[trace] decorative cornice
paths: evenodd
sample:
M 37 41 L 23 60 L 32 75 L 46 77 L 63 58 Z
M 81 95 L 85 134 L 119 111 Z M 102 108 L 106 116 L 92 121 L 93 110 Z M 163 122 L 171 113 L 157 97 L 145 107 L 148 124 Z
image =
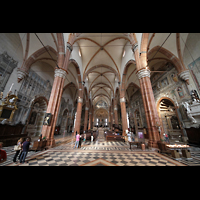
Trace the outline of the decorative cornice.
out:
M 55 72 L 54 77 L 58 77 L 56 76 L 60 77 L 64 79 L 66 79 L 67 75 L 66 71 L 65 71 L 61 69 L 55 69 Z
M 178 74 L 180 78 L 184 80 L 185 81 L 189 80 L 189 73 L 190 75 L 189 70 L 186 70 Z
M 144 78 L 145 77 L 149 77 L 150 79 L 150 72 L 152 72 L 148 69 L 142 69 L 137 72 L 138 79 Z

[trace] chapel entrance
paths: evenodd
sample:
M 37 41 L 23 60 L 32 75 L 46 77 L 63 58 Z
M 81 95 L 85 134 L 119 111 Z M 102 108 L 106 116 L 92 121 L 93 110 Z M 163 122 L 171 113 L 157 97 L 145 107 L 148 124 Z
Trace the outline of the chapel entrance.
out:
M 26 132 L 30 138 L 31 137 L 39 136 L 41 133 L 42 128 L 45 115 L 47 107 L 47 103 L 45 99 L 43 97 L 39 97 L 41 98 L 36 99 L 32 104 L 31 108 L 30 113 L 27 119 L 28 121 Z
M 159 114 L 162 121 L 163 129 L 163 133 L 168 135 L 170 143 L 171 142 L 180 142 L 181 140 L 181 131 L 179 122 L 176 109 L 174 105 L 171 100 L 167 99 L 162 99 L 159 104 Z

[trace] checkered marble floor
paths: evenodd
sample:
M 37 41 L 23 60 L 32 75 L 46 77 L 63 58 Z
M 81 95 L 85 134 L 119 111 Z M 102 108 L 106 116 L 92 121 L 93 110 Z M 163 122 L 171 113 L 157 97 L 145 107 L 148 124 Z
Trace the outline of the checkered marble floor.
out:
M 181 159 L 177 161 L 179 161 L 179 162 L 189 166 L 200 166 L 200 152 L 194 152 L 196 151 L 192 152 L 191 153 L 191 158 L 189 159 L 182 157 L 180 153 Z M 175 160 L 175 158 L 173 158 L 171 154 L 163 153 L 161 154 L 168 157 L 171 159 Z
M 28 159 L 28 163 L 21 164 L 18 166 L 173 166 L 182 165 L 182 164 L 155 152 L 113 152 L 107 153 L 109 152 L 104 152 L 84 151 L 80 150 L 70 151 L 48 150 L 33 158 L 29 160 Z M 15 165 L 17 164 L 12 164 Z
M 30 153 L 26 160 L 29 163 L 20 164 L 10 163 L 6 165 L 13 166 L 182 166 L 189 165 L 188 162 L 183 162 L 177 161 L 168 155 L 164 155 L 147 149 L 143 151 L 135 146 L 134 145 L 130 151 L 128 143 L 123 142 L 118 142 L 98 140 L 91 142 L 90 141 L 82 142 L 81 148 L 77 149 L 73 148 L 75 143 L 73 137 L 72 140 L 50 149 L 36 153 Z M 200 152 L 196 151 L 190 154 L 200 161 Z

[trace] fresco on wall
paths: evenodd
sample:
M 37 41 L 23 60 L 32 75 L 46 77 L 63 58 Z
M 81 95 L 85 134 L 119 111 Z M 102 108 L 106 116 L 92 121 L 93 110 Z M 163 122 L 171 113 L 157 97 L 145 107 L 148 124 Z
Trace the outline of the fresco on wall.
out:
M 200 90 L 200 57 L 198 57 L 195 61 L 189 64 L 188 67 L 190 71 L 192 76 L 197 88 L 198 88 L 199 92 Z
M 178 82 L 178 78 L 176 73 L 172 73 L 171 76 L 171 77 L 174 82 Z
M 183 98 L 184 96 L 183 92 L 182 87 L 178 87 L 177 90 L 178 94 L 180 98 Z

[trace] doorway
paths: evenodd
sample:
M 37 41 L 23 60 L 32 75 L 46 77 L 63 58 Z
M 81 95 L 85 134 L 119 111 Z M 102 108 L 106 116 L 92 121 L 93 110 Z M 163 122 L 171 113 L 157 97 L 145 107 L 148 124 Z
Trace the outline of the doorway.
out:
M 38 98 L 32 103 L 30 115 L 29 114 L 28 120 L 26 132 L 30 138 L 31 137 L 39 136 L 41 133 L 42 128 L 45 115 L 47 108 L 47 100 L 45 98 L 41 97 L 39 98 Z
M 177 114 L 176 108 L 175 107 L 173 103 L 170 99 L 165 98 L 161 100 L 159 104 L 159 115 L 161 119 L 162 123 L 163 135 L 167 134 L 169 138 L 170 143 L 182 142 L 182 135 L 180 126 L 179 121 Z M 165 137 L 162 138 L 165 139 Z

